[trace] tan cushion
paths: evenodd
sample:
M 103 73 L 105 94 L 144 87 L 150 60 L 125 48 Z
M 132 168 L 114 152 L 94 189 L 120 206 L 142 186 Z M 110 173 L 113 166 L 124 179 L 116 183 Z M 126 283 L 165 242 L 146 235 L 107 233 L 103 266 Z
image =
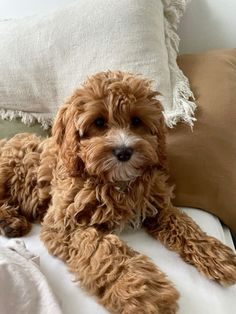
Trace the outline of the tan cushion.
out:
M 170 160 L 170 164 L 171 180 L 175 182 L 176 186 L 175 195 L 176 193 L 175 205 L 201 208 L 216 215 L 236 233 L 236 49 L 220 50 L 201 54 L 183 55 L 178 58 L 178 64 L 190 81 L 191 86 L 196 98 L 198 109 L 196 116 L 197 121 L 192 132 L 188 125 L 180 125 L 170 131 L 168 138 L 168 152 Z
M 41 125 L 37 123 L 33 125 L 29 126 L 26 125 L 21 122 L 19 118 L 12 121 L 4 120 L 2 120 L 0 118 L 0 139 L 5 138 L 10 138 L 16 134 L 19 133 L 26 133 L 24 132 L 30 133 L 34 133 L 40 136 L 45 137 L 49 135 L 50 135 L 50 129 L 46 130 L 43 129 Z

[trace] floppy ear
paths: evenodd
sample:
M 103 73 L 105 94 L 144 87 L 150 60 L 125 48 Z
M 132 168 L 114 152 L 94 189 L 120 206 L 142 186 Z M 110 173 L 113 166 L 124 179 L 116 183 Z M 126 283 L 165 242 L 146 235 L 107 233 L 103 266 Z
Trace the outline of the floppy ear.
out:
M 164 115 L 161 113 L 159 120 L 158 122 L 157 120 L 157 130 L 156 134 L 157 134 L 158 145 L 157 152 L 160 168 L 162 170 L 166 171 L 168 168 L 167 158 L 166 143 L 166 136 L 167 130 L 164 119 Z M 160 102 L 159 105 L 160 107 Z
M 147 105 L 151 105 L 154 110 L 152 116 L 151 114 L 150 118 L 152 122 L 152 131 L 155 136 L 156 136 L 157 142 L 157 146 L 156 153 L 158 157 L 158 168 L 161 170 L 166 171 L 168 168 L 167 164 L 166 141 L 166 135 L 167 131 L 164 119 L 163 111 L 163 107 L 160 101 L 157 97 L 163 96 L 157 91 L 152 90 L 150 86 L 151 86 L 151 81 L 145 79 L 143 84 L 147 84 L 142 88 L 140 88 L 140 89 L 146 97 Z
M 74 122 L 77 112 L 77 106 L 72 103 L 68 102 L 61 106 L 58 112 L 53 125 L 52 130 L 52 136 L 54 137 L 55 141 L 59 148 L 59 156 L 63 161 L 64 164 L 68 171 L 71 176 L 77 176 L 84 169 L 84 165 L 82 161 L 79 157 L 79 145 L 80 139 L 79 134 L 76 129 Z
M 65 132 L 66 123 L 65 122 L 65 114 L 67 110 L 68 106 L 68 104 L 66 103 L 61 106 L 57 114 L 52 127 L 52 135 L 59 146 L 63 145 L 62 144 Z
M 153 105 L 157 107 L 159 112 L 157 118 L 155 122 L 155 133 L 157 137 L 158 146 L 157 147 L 157 152 L 159 163 L 159 168 L 164 171 L 168 170 L 167 156 L 166 145 L 166 139 L 167 129 L 163 113 L 163 107 L 161 103 L 157 98 L 156 100 L 156 96 L 161 95 L 160 93 L 151 91 L 149 95 L 152 101 Z

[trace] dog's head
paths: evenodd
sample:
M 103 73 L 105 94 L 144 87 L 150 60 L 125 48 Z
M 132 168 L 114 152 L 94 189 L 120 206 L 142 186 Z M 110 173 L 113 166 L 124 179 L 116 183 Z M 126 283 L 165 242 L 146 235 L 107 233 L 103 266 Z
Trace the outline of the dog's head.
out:
M 53 127 L 52 134 L 60 148 L 59 151 L 64 164 L 72 176 L 77 176 L 81 171 L 85 171 L 90 175 L 99 177 L 109 182 L 130 181 L 141 175 L 148 168 L 154 166 L 165 167 L 165 155 L 164 124 L 161 104 L 155 97 L 159 94 L 151 90 L 149 81 L 129 73 L 117 72 L 102 72 L 93 76 L 79 89 L 71 97 L 59 110 Z

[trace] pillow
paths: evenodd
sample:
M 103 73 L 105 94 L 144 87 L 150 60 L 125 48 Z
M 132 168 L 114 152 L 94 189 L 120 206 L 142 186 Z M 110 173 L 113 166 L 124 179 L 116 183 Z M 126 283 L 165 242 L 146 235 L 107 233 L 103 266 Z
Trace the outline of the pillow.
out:
M 78 1 L 68 1 L 69 4 L 46 15 L 39 15 L 0 22 L 0 109 L 0 117 L 5 118 L 21 117 L 24 122 L 31 123 L 36 120 L 46 127 L 50 125 L 53 117 L 59 106 L 72 91 L 86 79 L 88 75 L 99 71 L 114 70 L 120 70 L 143 74 L 147 77 L 154 80 L 154 88 L 159 90 L 163 95 L 162 101 L 165 109 L 166 123 L 171 126 L 180 120 L 185 121 L 191 125 L 194 119 L 193 114 L 196 105 L 187 99 L 192 95 L 187 80 L 179 69 L 176 62 L 179 39 L 175 31 L 186 6 L 187 0 L 151 0 L 147 2 L 142 0 L 96 0 L 80 0 Z
M 167 143 L 168 155 L 169 155 L 171 180 L 176 184 L 175 197 L 174 203 L 178 206 L 186 206 L 200 208 L 216 215 L 236 233 L 236 49 L 220 50 L 201 54 L 183 55 L 178 58 L 178 64 L 190 81 L 191 86 L 195 95 L 198 108 L 196 117 L 197 121 L 192 131 L 184 125 L 179 125 L 174 129 L 169 132 Z

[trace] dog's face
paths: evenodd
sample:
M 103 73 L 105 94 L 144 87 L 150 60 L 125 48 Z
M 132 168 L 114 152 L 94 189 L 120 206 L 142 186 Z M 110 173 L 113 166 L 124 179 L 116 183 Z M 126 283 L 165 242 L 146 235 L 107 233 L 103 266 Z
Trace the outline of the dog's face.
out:
M 93 76 L 84 84 L 83 88 L 77 90 L 67 103 L 62 106 L 57 116 L 53 129 L 53 133 L 60 147 L 62 158 L 71 175 L 79 175 L 79 172 L 84 168 L 89 175 L 97 176 L 109 182 L 128 181 L 132 180 L 141 175 L 149 167 L 156 165 L 163 166 L 165 157 L 164 148 L 164 126 L 161 104 L 154 98 L 159 94 L 151 91 L 149 82 L 131 74 L 119 72 L 106 72 L 97 74 Z

